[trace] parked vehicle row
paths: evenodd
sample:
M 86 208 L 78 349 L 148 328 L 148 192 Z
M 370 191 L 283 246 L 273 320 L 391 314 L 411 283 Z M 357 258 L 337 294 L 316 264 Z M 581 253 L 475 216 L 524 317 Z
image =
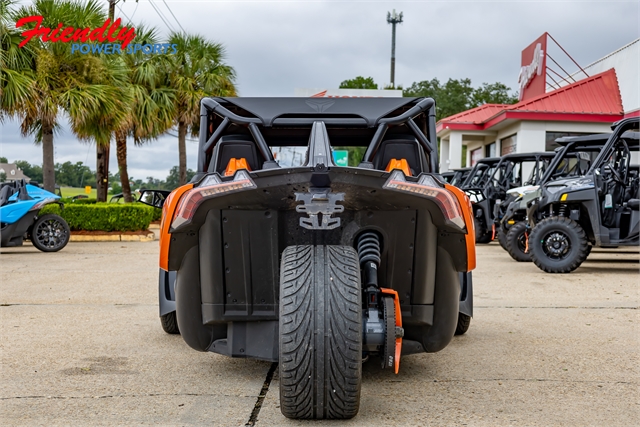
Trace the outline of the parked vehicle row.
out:
M 637 164 L 632 164 L 632 160 L 638 163 L 638 118 L 627 118 L 612 125 L 613 133 L 560 138 L 555 141 L 561 146 L 553 152 L 543 153 L 511 154 L 498 158 L 481 159 L 470 171 L 467 178 L 460 186 L 472 200 L 477 243 L 488 243 L 497 237 L 502 247 L 517 261 L 533 261 L 541 270 L 552 273 L 568 273 L 579 267 L 589 254 L 593 246 L 608 248 L 623 246 L 637 246 L 639 242 L 639 173 Z M 523 173 L 526 169 L 530 171 L 525 181 Z

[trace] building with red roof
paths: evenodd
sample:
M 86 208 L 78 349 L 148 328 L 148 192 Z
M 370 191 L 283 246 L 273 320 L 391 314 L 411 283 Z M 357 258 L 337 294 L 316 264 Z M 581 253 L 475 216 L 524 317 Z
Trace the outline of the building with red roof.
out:
M 523 51 L 520 85 L 521 101 L 515 104 L 487 104 L 444 118 L 437 123 L 437 134 L 440 139 L 440 167 L 442 172 L 466 166 L 473 166 L 479 159 L 517 152 L 551 151 L 556 147 L 555 139 L 559 137 L 609 132 L 612 123 L 625 117 L 640 115 L 640 103 L 638 94 L 640 47 L 639 39 L 582 69 L 580 73 L 583 78 L 577 81 L 575 73 L 552 86 L 546 83 L 547 72 L 543 73 L 546 62 L 545 52 L 547 33 Z M 467 151 L 466 164 L 462 164 L 463 150 Z

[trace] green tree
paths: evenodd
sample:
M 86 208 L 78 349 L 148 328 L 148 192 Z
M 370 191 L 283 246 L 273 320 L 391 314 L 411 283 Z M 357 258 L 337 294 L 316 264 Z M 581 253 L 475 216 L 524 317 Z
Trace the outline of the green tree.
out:
M 167 190 L 172 190 L 182 185 L 180 182 L 179 169 L 177 165 L 171 168 L 168 177 L 167 175 L 166 181 L 163 183 Z M 191 180 L 195 174 L 195 171 L 191 170 L 192 169 L 187 169 L 186 174 L 186 178 L 187 182 Z
M 517 102 L 517 98 L 513 95 L 509 95 L 510 88 L 501 83 L 495 83 L 491 84 L 485 83 L 480 88 L 473 88 L 470 79 L 450 79 L 443 85 L 436 77 L 435 79 L 416 82 L 402 92 L 404 96 L 413 97 L 432 97 L 436 102 L 436 120 L 440 120 L 463 111 L 488 103 L 512 103 Z
M 378 85 L 374 81 L 372 77 L 368 77 L 366 78 L 361 76 L 357 76 L 356 78 L 343 81 L 338 88 L 353 89 L 378 89 Z
M 471 105 L 478 106 L 485 104 L 514 104 L 518 102 L 518 98 L 517 94 L 511 94 L 508 92 L 512 89 L 501 83 L 497 82 L 492 84 L 487 83 L 483 83 L 481 87 L 475 89 L 472 95 L 472 100 Z
M 38 165 L 33 164 L 33 165 L 26 161 L 22 160 L 17 160 L 14 162 L 18 168 L 28 177 L 32 180 L 42 184 L 43 180 L 43 174 L 42 167 Z
M 5 182 L 6 180 L 6 173 L 4 172 L 0 172 L 0 182 Z
M 181 33 L 173 33 L 169 38 L 169 44 L 176 44 L 177 54 L 168 55 L 168 77 L 169 85 L 175 92 L 174 115 L 174 123 L 178 129 L 179 167 L 179 185 L 187 183 L 186 148 L 186 135 L 189 131 L 192 137 L 196 137 L 199 133 L 200 118 L 199 101 L 206 96 L 236 96 L 236 91 L 234 83 L 235 75 L 233 68 L 224 63 L 224 47 L 220 44 L 211 42 L 200 36 Z
M 0 157 L 0 163 L 6 163 L 4 164 L 8 163 L 8 159 L 5 157 Z
M 55 166 L 56 178 L 56 182 L 61 185 L 72 187 L 83 187 L 86 183 L 87 178 L 91 177 L 93 174 L 89 167 L 80 162 L 73 163 L 69 161 L 62 164 L 57 163 Z
M 167 86 L 166 74 L 161 72 L 168 66 L 166 55 L 146 55 L 140 52 L 124 56 L 127 69 L 127 80 L 125 86 L 130 102 L 126 111 L 126 117 L 115 130 L 115 137 L 117 149 L 118 173 L 125 202 L 133 202 L 127 167 L 127 136 L 133 137 L 134 144 L 138 145 L 155 138 L 170 128 L 173 122 L 175 99 L 175 91 Z M 138 34 L 133 43 L 154 45 L 159 42 L 155 29 L 138 28 Z
M 21 121 L 21 131 L 23 135 L 34 135 L 36 143 L 42 143 L 43 153 L 43 181 L 45 190 L 53 191 L 55 184 L 54 159 L 54 132 L 59 126 L 62 111 L 67 111 L 74 131 L 83 126 L 103 109 L 115 110 L 114 104 L 108 101 L 109 86 L 97 84 L 103 79 L 103 75 L 108 69 L 100 58 L 90 55 L 72 54 L 67 43 L 47 43 L 33 39 L 27 45 L 35 54 L 33 59 L 23 62 L 22 76 L 30 79 L 26 96 L 12 96 L 11 106 L 3 105 L 3 111 L 7 114 L 17 115 Z M 100 4 L 95 0 L 82 1 L 78 0 L 35 0 L 31 6 L 23 6 L 10 14 L 14 22 L 23 17 L 32 16 L 43 16 L 42 27 L 57 28 L 59 23 L 78 28 L 90 27 L 95 29 L 104 23 L 105 17 Z M 20 32 L 34 27 L 35 23 L 31 22 L 20 28 Z M 9 84 L 3 83 L 5 92 L 9 92 Z
M 14 27 L 15 8 L 16 0 L 0 0 L 0 124 L 8 117 L 19 117 L 30 95 L 33 82 L 33 72 L 36 56 L 31 43 L 22 48 L 18 46 L 22 39 L 21 32 Z

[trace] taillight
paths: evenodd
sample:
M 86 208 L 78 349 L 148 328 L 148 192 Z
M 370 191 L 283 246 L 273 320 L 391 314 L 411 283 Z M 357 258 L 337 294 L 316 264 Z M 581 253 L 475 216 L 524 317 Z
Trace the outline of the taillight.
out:
M 465 225 L 460 205 L 454 196 L 447 190 L 441 187 L 435 179 L 428 175 L 422 175 L 417 182 L 410 182 L 406 181 L 404 173 L 398 170 L 395 170 L 384 185 L 383 188 L 393 190 L 407 192 L 417 194 L 434 200 L 444 214 L 445 218 L 463 230 Z
M 57 199 L 51 198 L 47 198 L 38 202 L 29 209 L 29 211 L 34 211 L 39 210 L 45 205 L 53 202 Z
M 176 214 L 171 226 L 175 228 L 191 220 L 199 205 L 205 200 L 221 194 L 226 194 L 256 188 L 257 187 L 246 170 L 238 170 L 235 175 L 233 180 L 222 182 L 220 178 L 216 175 L 210 175 L 206 177 L 198 187 L 194 187 L 183 195 L 176 210 Z

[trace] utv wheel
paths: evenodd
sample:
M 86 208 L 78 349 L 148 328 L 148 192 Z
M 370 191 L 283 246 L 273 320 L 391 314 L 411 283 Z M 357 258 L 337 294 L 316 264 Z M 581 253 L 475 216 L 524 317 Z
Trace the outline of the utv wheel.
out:
M 458 319 L 456 328 L 455 333 L 455 335 L 462 335 L 466 333 L 470 326 L 471 318 L 470 316 L 460 313 L 459 312 Z
M 498 241 L 501 247 L 505 250 L 507 250 L 506 234 L 502 227 L 503 226 L 498 226 L 497 229 L 496 233 Z
M 577 222 L 565 217 L 552 217 L 543 220 L 535 226 L 529 238 L 529 246 L 533 262 L 543 271 L 551 273 L 568 273 L 578 268 L 587 257 L 589 252 L 589 243 L 585 232 Z
M 527 248 L 527 222 L 522 221 L 513 225 L 509 230 L 506 237 L 507 247 L 508 252 L 513 259 L 519 262 L 531 262 L 531 252 L 530 248 Z
M 162 327 L 165 332 L 169 334 L 178 334 L 180 333 L 177 322 L 176 312 L 174 311 L 160 317 L 162 326 Z
M 484 221 L 477 219 L 479 218 L 474 218 L 475 223 L 474 223 L 476 234 L 476 243 L 485 244 L 492 242 L 492 233 L 490 229 L 487 233 L 486 227 Z
M 362 309 L 359 259 L 354 248 L 346 246 L 315 246 L 287 246 L 282 255 L 280 281 L 279 358 L 281 411 L 287 418 L 308 419 L 348 419 L 356 415 L 359 409 L 362 357 Z
M 62 217 L 54 214 L 45 214 L 37 219 L 32 228 L 31 233 L 31 240 L 34 246 L 41 251 L 46 252 L 55 252 L 60 250 L 65 247 L 69 240 L 70 236 L 70 230 L 68 225 Z

